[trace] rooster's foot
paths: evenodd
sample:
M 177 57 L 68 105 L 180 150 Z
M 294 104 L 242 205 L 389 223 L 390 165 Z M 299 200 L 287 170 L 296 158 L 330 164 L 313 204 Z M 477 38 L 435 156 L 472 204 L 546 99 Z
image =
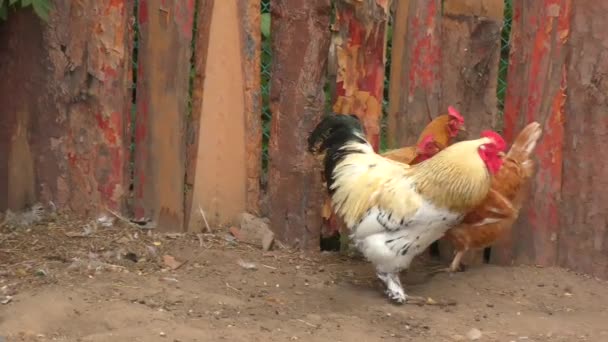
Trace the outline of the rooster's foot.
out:
M 404 304 L 408 296 L 405 294 L 399 278 L 399 273 L 394 273 L 378 272 L 377 275 L 379 279 L 383 282 L 386 288 L 385 293 L 389 298 L 389 299 L 397 304 Z

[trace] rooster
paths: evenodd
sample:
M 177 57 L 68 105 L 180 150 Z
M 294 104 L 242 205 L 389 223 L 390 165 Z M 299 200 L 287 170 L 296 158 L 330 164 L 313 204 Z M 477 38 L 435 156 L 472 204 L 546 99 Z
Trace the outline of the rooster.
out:
M 325 179 L 328 192 L 331 197 L 334 210 L 344 221 L 351 233 L 350 237 L 359 251 L 374 264 L 378 278 L 385 284 L 387 297 L 396 303 L 404 303 L 407 298 L 399 278 L 399 271 L 408 268 L 413 258 L 424 251 L 430 244 L 442 237 L 446 230 L 460 222 L 465 214 L 481 203 L 490 189 L 492 175 L 498 171 L 502 164 L 501 156 L 505 147 L 503 137 L 492 131 L 484 131 L 480 139 L 458 142 L 441 151 L 433 157 L 413 166 L 393 161 L 377 154 L 366 139 L 360 122 L 355 115 L 339 115 L 333 114 L 324 118 L 308 137 L 308 148 L 311 153 L 323 157 Z
M 541 125 L 535 121 L 525 127 L 517 137 L 504 159 L 504 164 L 493 179 L 491 189 L 487 197 L 480 206 L 465 216 L 462 223 L 446 232 L 445 237 L 454 246 L 456 253 L 450 267 L 442 271 L 454 272 L 460 269 L 460 261 L 469 249 L 482 249 L 490 246 L 510 231 L 511 226 L 517 218 L 523 201 L 523 189 L 534 172 L 534 164 L 531 155 L 542 133 Z
M 403 147 L 387 151 L 382 154 L 386 158 L 403 163 L 414 165 L 433 156 L 441 150 L 450 145 L 455 137 L 461 132 L 466 131 L 464 123 L 464 119 L 454 107 L 448 106 L 448 114 L 443 114 L 435 118 L 424 128 L 419 137 L 416 145 Z M 331 202 L 328 197 L 324 203 L 322 211 L 322 216 L 330 228 L 330 233 L 333 233 L 338 227 L 334 214 L 331 207 Z
M 440 144 L 435 140 L 433 135 L 431 133 L 425 137 L 414 147 L 409 147 L 393 150 L 398 153 L 387 155 L 383 154 L 386 158 L 397 161 L 409 164 L 414 165 L 427 159 L 430 158 L 436 154 L 442 149 Z M 330 223 L 330 225 L 337 226 L 334 214 L 332 210 L 330 198 L 326 198 L 322 210 L 322 217 Z

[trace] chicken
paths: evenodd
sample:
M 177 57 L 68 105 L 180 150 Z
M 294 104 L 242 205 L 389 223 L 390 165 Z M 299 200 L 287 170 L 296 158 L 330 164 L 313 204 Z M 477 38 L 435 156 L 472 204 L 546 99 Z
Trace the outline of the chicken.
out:
M 456 109 L 450 106 L 448 109 L 448 114 L 441 115 L 432 120 L 424 129 L 421 133 L 415 146 L 408 146 L 387 151 L 381 155 L 389 159 L 408 164 L 413 165 L 431 157 L 441 150 L 450 145 L 453 139 L 462 131 L 466 131 L 464 123 L 464 119 Z M 324 202 L 322 210 L 322 216 L 330 228 L 330 233 L 336 232 L 338 225 L 331 206 L 331 202 L 328 197 Z
M 517 218 L 522 205 L 524 189 L 534 170 L 534 162 L 530 157 L 543 131 L 538 122 L 532 122 L 521 131 L 504 159 L 504 163 L 498 173 L 493 177 L 491 189 L 483 203 L 473 211 L 467 214 L 461 224 L 447 231 L 445 238 L 454 246 L 456 254 L 450 266 L 446 271 L 455 272 L 460 268 L 460 261 L 467 251 L 473 249 L 482 249 L 490 246 L 510 231 L 512 225 Z
M 441 115 L 431 121 L 424 129 L 421 133 L 415 146 L 409 146 L 391 150 L 381 154 L 387 158 L 404 163 L 412 164 L 414 159 L 417 157 L 417 149 L 425 138 L 432 137 L 438 149 L 441 150 L 445 148 L 451 144 L 453 139 L 457 136 L 460 131 L 466 131 L 464 123 L 464 119 L 456 109 L 450 106 L 448 109 L 448 114 Z M 432 154 L 427 157 L 433 156 Z
M 435 155 L 441 150 L 440 146 L 431 134 L 430 134 L 423 138 L 417 146 L 413 147 L 413 151 L 409 151 L 405 154 L 412 154 L 408 157 L 405 157 L 404 151 L 410 148 L 410 147 L 394 150 L 398 152 L 398 154 L 387 156 L 388 159 L 390 159 L 406 163 L 404 160 L 411 162 L 408 164 L 414 165 Z M 329 197 L 325 199 L 322 211 L 322 217 L 329 222 L 329 227 L 337 227 L 337 222 L 331 206 L 331 199 Z
M 441 151 L 433 157 L 413 166 L 393 161 L 375 153 L 372 147 L 366 139 L 360 122 L 355 115 L 339 115 L 333 114 L 324 118 L 308 137 L 308 148 L 311 153 L 323 158 L 326 186 L 336 212 L 344 221 L 351 233 L 350 237 L 359 251 L 375 266 L 378 278 L 385 284 L 387 297 L 396 303 L 404 303 L 407 298 L 399 278 L 399 271 L 408 268 L 413 258 L 422 252 L 432 243 L 443 236 L 448 229 L 461 221 L 465 214 L 481 203 L 490 189 L 492 175 L 498 171 L 502 164 L 501 156 L 506 144 L 501 136 L 491 131 L 484 131 L 480 139 L 458 142 Z
M 412 165 L 416 164 L 433 156 L 444 148 L 435 138 L 433 134 L 428 134 L 423 138 L 414 146 L 409 146 L 397 149 L 391 150 L 381 154 L 382 156 L 395 161 Z

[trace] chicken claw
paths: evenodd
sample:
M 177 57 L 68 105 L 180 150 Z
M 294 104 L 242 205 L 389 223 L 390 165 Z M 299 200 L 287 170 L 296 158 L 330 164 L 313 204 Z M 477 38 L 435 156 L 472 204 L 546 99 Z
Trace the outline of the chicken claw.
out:
M 386 287 L 385 293 L 391 300 L 397 304 L 404 304 L 407 298 L 407 296 L 404 292 L 402 285 L 399 278 L 399 274 L 397 273 L 377 272 L 377 277 L 383 282 Z

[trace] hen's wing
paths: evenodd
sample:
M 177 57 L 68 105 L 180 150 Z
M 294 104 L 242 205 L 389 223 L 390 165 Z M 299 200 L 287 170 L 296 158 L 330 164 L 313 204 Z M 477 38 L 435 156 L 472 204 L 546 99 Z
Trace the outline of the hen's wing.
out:
M 465 216 L 463 223 L 475 226 L 483 225 L 497 222 L 504 219 L 512 217 L 517 214 L 517 210 L 513 206 L 510 200 L 504 197 L 500 192 L 493 188 L 489 192 L 482 205 L 475 210 Z
M 409 164 L 417 155 L 416 146 L 408 146 L 402 148 L 391 150 L 383 153 L 382 156 L 389 159 L 405 164 Z

